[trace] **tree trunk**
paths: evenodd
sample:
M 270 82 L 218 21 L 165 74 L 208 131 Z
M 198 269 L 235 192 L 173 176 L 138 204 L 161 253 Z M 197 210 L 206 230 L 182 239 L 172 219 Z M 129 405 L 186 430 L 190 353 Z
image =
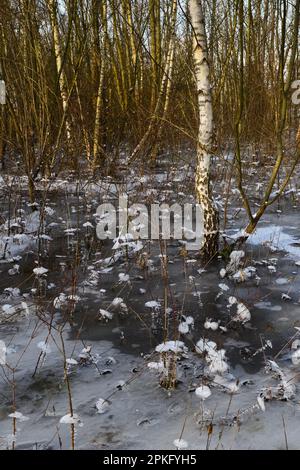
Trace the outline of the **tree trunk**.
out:
M 203 12 L 201 0 L 189 0 L 189 8 L 194 35 L 194 50 L 193 48 L 198 99 L 199 119 L 199 126 L 197 152 L 196 181 L 196 193 L 197 201 L 202 208 L 204 219 L 204 243 L 201 249 L 201 253 L 205 260 L 209 260 L 215 257 L 218 252 L 219 224 L 219 216 L 211 195 L 210 184 L 210 168 L 212 152 L 213 134 L 213 114 L 209 64 L 208 60 L 207 43 Z
M 159 62 L 158 39 L 157 41 L 158 35 L 158 29 L 160 29 L 160 19 L 157 18 L 157 9 L 155 0 L 150 0 L 149 3 L 150 30 L 150 49 L 152 72 L 152 88 L 151 105 L 151 109 L 155 108 L 155 103 L 157 102 L 159 78 L 159 68 L 160 62 Z
M 57 15 L 58 9 L 57 0 L 49 0 L 49 10 L 50 14 L 52 31 L 56 63 L 56 67 L 59 80 L 60 95 L 61 95 L 63 110 L 65 116 L 65 122 L 67 138 L 69 145 L 71 142 L 71 126 L 67 114 L 68 106 L 68 102 L 67 83 L 63 65 L 62 53 L 61 49 L 59 32 Z
M 5 83 L 6 82 L 2 81 L 2 77 L 1 64 L 0 65 L 0 85 L 2 89 L 0 92 L 1 93 L 3 89 L 3 96 L 1 96 L 0 103 L 0 171 L 5 169 L 4 168 L 5 144 L 4 136 L 5 132 L 4 119 L 5 121 Z
M 157 133 L 156 136 L 151 153 L 151 165 L 154 166 L 156 165 L 164 126 L 168 113 L 170 100 L 172 83 L 174 67 L 174 60 L 176 41 L 176 31 L 177 9 L 177 0 L 172 0 L 171 21 L 171 26 L 170 37 L 168 47 L 168 51 L 166 60 L 166 64 L 162 81 L 162 85 L 161 89 L 164 95 L 164 102 L 162 116 L 156 116 L 159 120 Z
M 96 106 L 95 121 L 93 137 L 93 171 L 95 171 L 98 165 L 102 163 L 104 158 L 102 146 L 100 142 L 101 128 L 101 120 L 103 109 L 103 93 L 104 79 L 106 63 L 106 53 L 107 31 L 107 5 L 103 1 L 101 12 L 101 41 L 100 45 L 101 57 L 100 70 L 98 88 L 96 102 Z
M 286 33 L 287 23 L 287 3 L 283 3 L 283 11 L 281 17 L 281 33 L 279 79 L 280 79 L 280 88 L 277 113 L 278 115 L 278 121 L 276 124 L 276 158 L 270 178 L 267 184 L 265 195 L 255 215 L 252 214 L 249 201 L 246 196 L 240 179 L 239 189 L 249 218 L 249 223 L 241 235 L 232 245 L 230 249 L 234 249 L 246 242 L 249 237 L 253 233 L 268 207 L 278 200 L 284 192 L 300 160 L 300 152 L 298 151 L 289 171 L 283 181 L 279 186 L 276 195 L 272 197 L 272 192 L 279 177 L 279 173 L 283 163 L 285 154 L 284 149 L 284 134 L 286 130 L 288 104 L 289 94 L 291 86 L 298 48 L 298 35 L 300 20 L 300 0 L 296 0 L 291 43 L 292 45 L 288 65 L 285 66 Z M 240 17 L 241 21 L 240 30 L 243 24 L 242 18 L 243 4 L 243 0 L 239 0 L 240 6 Z M 242 173 L 241 158 L 239 161 L 239 172 Z M 299 146 L 298 135 L 296 139 Z M 243 57 L 240 62 L 243 63 Z

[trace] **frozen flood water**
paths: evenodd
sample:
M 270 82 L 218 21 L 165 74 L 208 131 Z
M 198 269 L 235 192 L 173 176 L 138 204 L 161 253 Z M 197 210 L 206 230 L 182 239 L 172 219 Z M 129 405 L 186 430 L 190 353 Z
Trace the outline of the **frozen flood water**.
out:
M 167 244 L 151 243 L 122 245 L 113 252 L 111 243 L 98 241 L 94 234 L 96 208 L 99 203 L 98 186 L 63 192 L 59 184 L 32 214 L 23 195 L 13 222 L 16 231 L 7 236 L 7 227 L 2 226 L 1 238 L 5 252 L 1 262 L 0 346 L 0 394 L 1 448 L 36 449 L 70 449 L 72 432 L 77 449 L 175 449 L 175 439 L 190 449 L 299 449 L 299 392 L 298 383 L 300 360 L 298 335 L 300 327 L 300 223 L 297 210 L 288 204 L 283 216 L 271 210 L 247 245 L 235 273 L 222 273 L 229 261 L 219 259 L 211 266 L 203 268 L 194 253 L 185 254 L 177 241 Z M 159 385 L 166 363 L 172 357 L 176 363 L 176 388 L 168 391 Z M 243 226 L 243 213 L 231 219 L 228 233 L 233 234 Z M 115 187 L 102 185 L 102 191 L 115 198 Z M 162 275 L 162 262 L 167 259 L 168 283 Z M 136 195 L 141 188 L 134 182 L 129 190 Z M 182 180 L 178 178 L 178 192 L 183 191 Z M 41 224 L 41 207 L 47 208 Z M 4 200 L 4 214 L 9 210 Z

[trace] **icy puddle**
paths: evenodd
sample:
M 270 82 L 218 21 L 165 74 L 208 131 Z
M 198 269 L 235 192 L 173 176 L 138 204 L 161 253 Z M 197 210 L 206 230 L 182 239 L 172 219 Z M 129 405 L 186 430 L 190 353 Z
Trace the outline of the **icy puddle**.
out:
M 99 201 L 92 192 L 86 199 L 81 195 L 68 196 L 62 205 L 59 196 L 47 201 L 48 212 L 44 229 L 46 237 L 40 240 L 38 260 L 36 254 L 38 238 L 36 233 L 30 233 L 32 245 L 25 245 L 22 257 L 1 264 L 1 320 L 0 327 L 1 353 L 0 394 L 1 448 L 47 449 L 70 448 L 72 431 L 76 449 L 147 449 L 168 450 L 187 446 L 191 449 L 285 449 L 285 428 L 290 448 L 299 448 L 299 407 L 298 376 L 300 364 L 299 266 L 300 252 L 296 213 L 287 214 L 281 219 L 269 215 L 270 224 L 259 228 L 246 247 L 244 255 L 225 263 L 222 259 L 203 270 L 197 258 L 182 252 L 182 246 L 174 242 L 165 247 L 151 242 L 141 246 L 125 243 L 112 253 L 112 243 L 99 243 L 93 235 L 94 214 Z M 176 389 L 167 391 L 159 385 L 167 365 L 176 367 Z M 163 259 L 167 259 L 168 281 L 163 276 Z M 70 417 L 70 401 L 73 412 Z
M 256 246 L 263 245 L 267 245 L 272 249 L 276 251 L 283 251 L 289 254 L 295 262 L 300 262 L 300 227 L 281 227 L 274 225 L 269 226 L 263 227 L 258 228 L 254 234 L 249 238 L 249 243 Z

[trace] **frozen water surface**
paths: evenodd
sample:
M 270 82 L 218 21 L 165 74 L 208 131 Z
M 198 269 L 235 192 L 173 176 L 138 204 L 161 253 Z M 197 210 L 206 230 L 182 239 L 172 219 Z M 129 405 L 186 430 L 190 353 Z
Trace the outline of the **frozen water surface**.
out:
M 25 195 L 21 192 L 21 218 L 25 225 L 22 231 L 28 237 L 22 246 L 17 239 L 10 238 L 1 265 L 0 340 L 6 344 L 6 364 L 0 365 L 0 392 L 1 448 L 11 448 L 13 439 L 18 449 L 70 448 L 70 424 L 75 422 L 75 442 L 78 449 L 175 449 L 174 440 L 183 439 L 190 449 L 285 449 L 285 423 L 289 449 L 299 448 L 299 408 L 297 343 L 300 322 L 299 299 L 300 223 L 297 211 L 287 203 L 287 209 L 279 218 L 275 210 L 268 213 L 265 220 L 248 242 L 240 269 L 255 268 L 250 278 L 242 282 L 218 274 L 227 264 L 221 259 L 203 270 L 194 252 L 186 259 L 182 256 L 180 244 L 174 241 L 167 245 L 169 285 L 168 305 L 164 306 L 165 292 L 161 273 L 162 247 L 157 243 L 145 243 L 141 250 L 117 251 L 112 259 L 112 242 L 99 243 L 94 234 L 95 214 L 99 201 L 117 199 L 119 190 L 114 183 L 105 182 L 77 185 L 70 181 L 56 181 L 46 197 L 47 212 L 41 234 L 38 211 L 31 213 Z M 172 174 L 161 172 L 157 178 L 133 179 L 128 188 L 133 198 L 142 193 L 172 201 L 179 192 L 183 200 L 191 199 L 189 189 L 180 172 Z M 171 351 L 183 342 L 177 365 L 177 387 L 169 392 L 161 388 L 159 375 L 163 367 L 160 345 L 164 342 L 167 324 Z M 231 220 L 230 229 L 233 233 L 244 226 L 243 212 Z M 252 319 L 243 323 L 234 321 L 238 307 L 240 312 L 248 310 Z M 70 417 L 69 400 L 64 372 L 68 374 L 74 414 Z M 17 432 L 13 438 L 13 418 L 8 415 L 18 412 L 28 419 L 16 418 Z M 196 352 L 196 345 L 202 337 L 205 357 Z M 280 372 L 273 365 L 267 374 L 265 368 L 270 360 L 276 363 Z M 212 395 L 194 392 L 208 386 Z M 1 243 L 7 236 L 6 227 L 1 226 Z M 3 197 L 3 213 L 7 213 L 8 207 Z M 13 405 L 13 382 L 16 397 Z M 213 433 L 208 436 L 208 424 Z

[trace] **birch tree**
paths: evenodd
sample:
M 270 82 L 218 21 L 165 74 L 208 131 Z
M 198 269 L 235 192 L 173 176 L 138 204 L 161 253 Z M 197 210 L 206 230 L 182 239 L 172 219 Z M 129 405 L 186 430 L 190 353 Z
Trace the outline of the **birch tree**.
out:
M 100 154 L 103 155 L 103 151 L 100 144 L 101 122 L 102 109 L 103 101 L 103 91 L 105 71 L 106 60 L 106 54 L 107 30 L 107 6 L 105 1 L 100 5 L 101 23 L 102 27 L 101 34 L 101 41 L 99 47 L 99 52 L 101 52 L 101 62 L 99 66 L 100 69 L 99 74 L 99 78 L 96 102 L 95 123 L 93 135 L 93 170 L 95 170 L 100 159 Z M 96 8 L 95 17 L 98 13 L 98 10 Z
M 224 160 L 216 177 L 226 181 L 228 200 L 231 196 L 230 188 L 236 183 L 250 222 L 245 224 L 247 233 L 251 233 L 268 207 L 282 194 L 296 165 L 295 138 L 299 124 L 298 109 L 291 101 L 291 83 L 299 77 L 298 24 L 299 0 L 287 0 L 252 2 L 248 0 L 217 1 L 130 0 L 1 0 L 0 5 L 0 60 L 8 94 L 0 124 L 0 162 L 5 150 L 8 165 L 21 155 L 23 169 L 33 180 L 49 171 L 54 172 L 71 167 L 75 169 L 77 160 L 90 169 L 117 167 L 119 157 L 124 148 L 130 155 L 127 162 L 149 172 L 150 161 L 156 165 L 160 151 L 169 149 L 179 165 L 184 158 L 181 149 L 187 145 L 190 149 L 198 139 L 197 176 L 197 197 L 204 210 L 207 234 L 206 247 L 216 245 L 218 222 L 209 187 L 214 108 L 214 147 L 217 162 L 221 164 L 222 150 L 235 153 L 235 161 Z M 268 160 L 270 175 L 258 208 L 254 210 L 248 172 L 255 158 L 261 170 Z M 196 96 L 194 74 L 190 71 L 194 66 L 194 57 L 198 92 Z M 226 229 L 226 207 L 224 225 Z M 203 15 L 206 23 L 204 31 Z
M 213 135 L 213 112 L 209 62 L 208 58 L 207 43 L 202 4 L 200 0 L 189 0 L 189 8 L 194 37 L 193 46 L 193 54 L 195 66 L 195 72 L 198 100 L 199 122 L 197 149 L 197 159 L 195 179 L 197 201 L 202 208 L 204 220 L 204 243 L 201 252 L 205 259 L 210 260 L 217 254 L 218 250 L 219 224 L 219 219 L 218 212 L 214 204 L 211 193 L 210 182 L 210 171 L 212 155 Z
M 64 69 L 60 38 L 58 23 L 58 7 L 57 0 L 49 0 L 49 9 L 53 39 L 55 55 L 57 75 L 58 76 L 60 92 L 65 121 L 67 140 L 70 145 L 71 141 L 71 125 L 69 119 L 67 115 L 68 106 L 68 102 L 67 81 Z
M 2 66 L 0 61 L 0 169 L 4 169 L 4 163 L 5 147 L 4 132 L 5 126 L 4 128 L 5 112 L 5 107 L 6 95 L 5 97 L 6 92 L 5 81 L 1 79 L 3 78 L 2 73 Z

